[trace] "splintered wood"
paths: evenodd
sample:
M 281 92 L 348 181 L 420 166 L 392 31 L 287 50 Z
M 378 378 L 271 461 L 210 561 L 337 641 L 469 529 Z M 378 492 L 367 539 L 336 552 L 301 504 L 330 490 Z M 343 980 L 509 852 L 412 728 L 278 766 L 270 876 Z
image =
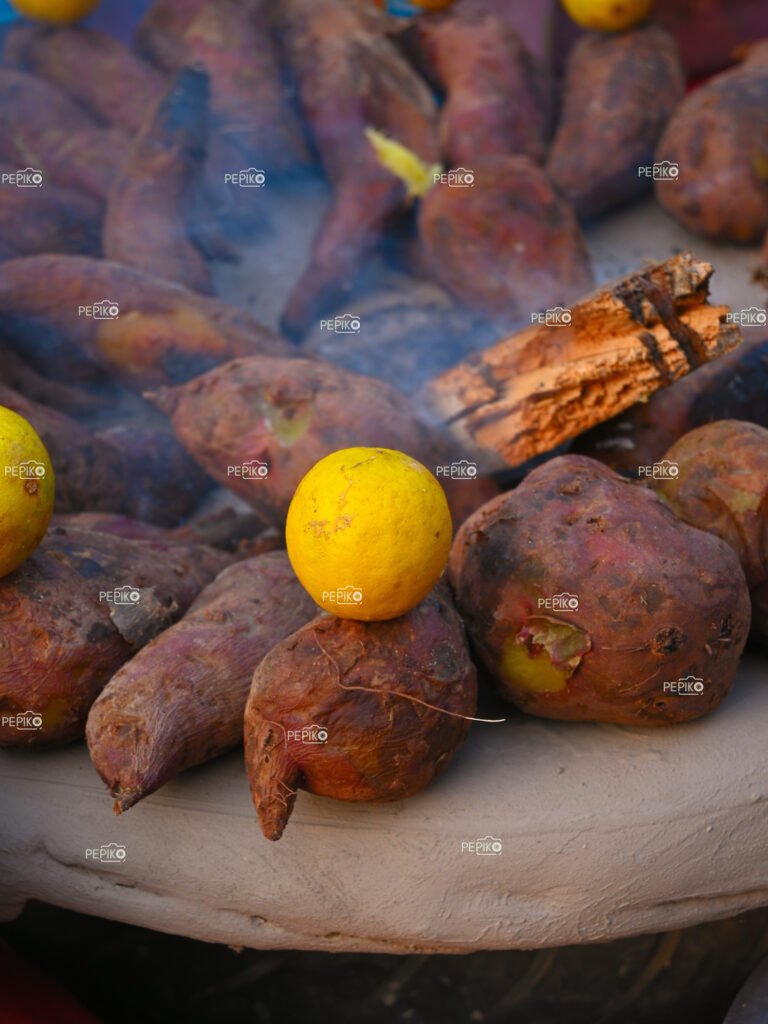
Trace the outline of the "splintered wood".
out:
M 449 435 L 487 471 L 521 463 L 556 446 L 641 401 L 706 362 L 732 349 L 742 339 L 738 327 L 725 321 L 730 307 L 709 305 L 708 298 L 712 265 L 684 253 L 630 276 L 559 314 L 560 323 L 534 325 L 474 355 L 428 383 L 421 394 L 427 409 Z M 554 310 L 549 320 L 559 319 Z

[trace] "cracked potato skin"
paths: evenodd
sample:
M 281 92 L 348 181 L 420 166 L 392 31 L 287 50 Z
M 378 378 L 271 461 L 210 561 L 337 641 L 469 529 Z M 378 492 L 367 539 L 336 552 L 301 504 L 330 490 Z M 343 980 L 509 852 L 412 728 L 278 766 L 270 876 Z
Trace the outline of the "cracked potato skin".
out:
M 721 540 L 685 524 L 649 489 L 630 483 L 589 458 L 571 455 L 554 458 L 532 472 L 517 489 L 492 500 L 467 520 L 456 537 L 450 563 L 451 580 L 476 653 L 495 678 L 502 694 L 525 712 L 549 718 L 605 722 L 623 725 L 661 725 L 695 719 L 714 709 L 731 688 L 749 629 L 750 609 L 746 580 L 734 552 Z M 520 675 L 546 663 L 529 663 L 529 655 L 543 655 L 535 637 L 553 629 L 566 636 L 572 665 L 556 650 L 556 665 L 545 690 L 524 684 Z M 692 674 L 705 682 L 701 694 L 665 694 L 663 684 Z M 578 608 L 556 612 L 539 606 L 539 600 L 565 593 L 578 597 Z
M 383 622 L 361 622 L 322 615 L 270 650 L 255 672 L 245 717 L 246 764 L 253 797 L 265 837 L 279 840 L 292 811 L 298 787 L 319 795 L 347 801 L 390 801 L 404 799 L 418 793 L 443 770 L 464 739 L 476 706 L 476 677 L 461 622 L 445 584 L 441 583 L 414 609 L 400 618 Z M 288 737 L 287 732 L 315 725 L 328 729 L 327 742 L 307 745 Z

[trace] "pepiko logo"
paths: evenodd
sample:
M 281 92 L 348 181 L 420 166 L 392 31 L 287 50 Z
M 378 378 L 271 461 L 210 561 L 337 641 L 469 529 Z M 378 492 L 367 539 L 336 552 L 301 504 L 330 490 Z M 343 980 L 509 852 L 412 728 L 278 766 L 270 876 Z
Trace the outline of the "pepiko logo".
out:
M 703 694 L 705 688 L 703 679 L 690 675 L 674 681 L 665 681 L 663 684 L 663 692 L 677 695 L 696 696 Z
M 572 315 L 571 310 L 563 307 L 554 307 L 541 312 L 531 314 L 531 322 L 534 323 L 547 326 L 569 326 L 572 322 Z
M 43 186 L 43 175 L 41 171 L 29 167 L 24 169 L 13 172 L 5 172 L 0 175 L 0 183 L 22 188 L 38 188 Z
M 42 717 L 39 713 L 31 711 L 26 711 L 11 715 L 4 715 L 0 716 L 0 726 L 8 728 L 14 728 L 21 731 L 39 731 L 43 726 L 43 721 Z
M 321 330 L 331 331 L 338 334 L 356 334 L 360 332 L 361 328 L 361 322 L 360 318 L 349 313 L 347 313 L 335 318 L 321 320 L 319 325 Z
M 470 841 L 461 841 L 461 852 L 470 853 L 481 856 L 499 856 L 502 852 L 502 840 L 489 835 L 488 836 Z
M 579 606 L 579 600 L 578 596 L 564 592 L 551 597 L 538 599 L 538 604 L 539 608 L 544 608 L 555 611 L 577 611 Z
M 26 460 L 18 464 L 11 466 L 5 465 L 5 475 L 25 480 L 38 480 L 43 478 L 46 474 L 45 465 L 37 460 Z
M 450 464 L 436 466 L 436 477 L 447 477 L 453 479 L 461 479 L 468 480 L 476 478 L 478 470 L 476 463 L 465 460 L 459 460 Z
M 435 171 L 433 178 L 434 184 L 444 184 L 450 187 L 465 188 L 473 186 L 475 181 L 475 175 L 473 171 L 465 168 L 458 168 L 448 171 Z
M 96 860 L 103 863 L 123 863 L 126 858 L 126 848 L 123 844 L 113 843 L 115 842 L 95 848 L 88 848 L 84 851 L 86 860 Z
M 638 467 L 638 475 L 641 477 L 649 477 L 653 479 L 676 479 L 679 475 L 679 464 L 667 460 L 663 460 L 653 464 Z
M 322 592 L 322 600 L 327 602 L 345 606 L 358 606 L 362 604 L 363 596 L 361 588 L 352 585 L 348 585 L 335 590 Z
M 99 591 L 99 601 L 105 601 L 116 606 L 130 606 L 138 604 L 140 600 L 140 593 L 138 589 L 129 585 L 125 585 L 112 591 Z
M 733 311 L 727 314 L 725 318 L 726 322 L 749 327 L 764 327 L 768 322 L 768 312 L 764 309 L 756 307 L 751 307 L 737 312 Z
M 322 727 L 314 724 L 309 726 L 298 729 L 290 729 L 286 730 L 286 738 L 288 742 L 320 745 L 325 743 L 328 739 L 328 730 Z
M 642 177 L 649 177 L 655 180 L 678 180 L 680 170 L 678 164 L 668 160 L 664 160 L 648 166 L 640 166 L 638 169 L 638 175 Z
M 99 320 L 112 320 L 119 317 L 119 307 L 117 303 L 113 301 L 104 299 L 91 305 L 82 305 L 78 307 L 78 315 L 88 317 Z
M 244 188 L 263 188 L 266 184 L 266 173 L 262 170 L 251 167 L 234 173 L 225 173 L 224 178 L 225 184 L 235 185 Z
M 227 475 L 248 479 L 263 480 L 269 475 L 269 468 L 268 464 L 257 459 L 253 459 L 240 465 L 231 465 L 227 467 Z

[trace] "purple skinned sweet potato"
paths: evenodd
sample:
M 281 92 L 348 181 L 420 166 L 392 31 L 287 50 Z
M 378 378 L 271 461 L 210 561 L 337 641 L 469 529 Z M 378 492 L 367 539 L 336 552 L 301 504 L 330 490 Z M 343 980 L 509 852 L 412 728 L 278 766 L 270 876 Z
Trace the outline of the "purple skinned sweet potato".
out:
M 494 678 L 502 695 L 526 712 L 548 718 L 636 725 L 663 725 L 695 719 L 717 708 L 733 683 L 750 624 L 749 591 L 737 556 L 723 540 L 683 523 L 651 489 L 625 480 L 589 458 L 568 455 L 554 458 L 531 472 L 515 490 L 497 497 L 467 519 L 455 539 L 450 562 L 450 578 L 475 651 Z

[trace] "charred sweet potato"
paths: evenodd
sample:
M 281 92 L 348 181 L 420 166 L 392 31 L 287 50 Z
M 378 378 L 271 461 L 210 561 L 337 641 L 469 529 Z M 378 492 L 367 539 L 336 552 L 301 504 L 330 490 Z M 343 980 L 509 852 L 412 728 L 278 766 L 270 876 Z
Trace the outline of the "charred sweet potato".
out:
M 219 512 L 208 515 L 173 528 L 164 527 L 123 514 L 100 512 L 85 512 L 53 515 L 52 525 L 73 529 L 101 532 L 131 540 L 142 540 L 184 544 L 200 544 L 236 553 L 238 558 L 250 558 L 284 548 L 283 539 L 277 530 L 265 527 L 255 514 L 239 514 L 230 509 L 224 509 Z
M 165 86 L 163 75 L 136 55 L 112 35 L 82 27 L 49 27 L 25 23 L 17 25 L 10 30 L 4 45 L 3 56 L 6 66 L 18 68 L 47 80 L 75 99 L 101 124 L 122 129 L 129 134 L 137 132 L 164 92 Z
M 170 417 L 178 438 L 209 474 L 249 502 L 266 523 L 282 524 L 298 483 L 315 462 L 331 452 L 352 445 L 375 445 L 397 449 L 419 457 L 428 441 L 427 431 L 415 416 L 406 398 L 384 383 L 316 361 L 259 357 L 235 360 L 180 387 L 156 391 L 147 396 Z
M 737 557 L 723 540 L 685 525 L 651 490 L 622 479 L 597 462 L 577 455 L 554 458 L 529 474 L 518 488 L 491 501 L 466 521 L 455 539 L 449 574 L 476 653 L 495 678 L 502 695 L 527 712 L 549 718 L 598 721 L 627 725 L 662 725 L 697 718 L 713 710 L 730 690 L 750 626 L 749 590 Z
M 766 147 L 768 132 L 768 45 L 767 41 L 750 49 L 741 65 L 717 76 L 689 94 L 675 111 L 658 145 L 656 160 L 679 164 L 679 176 L 672 180 L 657 180 L 655 187 L 656 198 L 670 214 L 691 230 L 719 239 L 743 243 L 758 242 L 768 227 L 768 157 Z
M 202 179 L 208 131 L 208 81 L 205 74 L 196 70 L 184 69 L 176 75 L 146 124 L 135 140 L 132 152 L 110 193 L 104 225 L 103 247 L 106 258 L 179 283 L 195 291 L 211 293 L 213 289 L 207 262 L 188 236 L 186 211 L 192 191 Z
M 183 771 L 211 759 L 242 742 L 244 712 L 254 670 L 267 651 L 312 618 L 317 609 L 295 577 L 285 552 L 273 552 L 229 566 L 200 593 L 182 620 L 155 639 L 117 672 L 90 710 L 86 732 L 91 759 L 115 800 L 114 811 L 123 812 Z
M 63 361 L 62 342 L 73 362 L 95 361 L 135 388 L 180 382 L 232 357 L 261 352 L 273 355 L 290 355 L 296 350 L 241 311 L 170 282 L 114 262 L 70 256 L 39 256 L 0 263 L 0 333 L 43 367 L 50 362 L 50 344 L 56 341 Z M 119 317 L 105 320 L 93 316 L 93 307 L 98 304 L 117 305 Z
M 686 523 L 720 537 L 735 551 L 743 568 L 750 591 L 768 592 L 768 430 L 755 424 L 733 420 L 719 420 L 689 431 L 666 452 L 665 458 L 676 470 L 675 475 L 654 479 L 653 486 L 669 507 Z M 753 602 L 752 629 L 763 641 L 768 642 L 768 618 L 760 616 L 766 605 L 758 601 L 757 608 Z
M 597 459 L 619 472 L 637 477 L 640 467 L 651 466 L 663 457 L 670 445 L 694 428 L 722 418 L 745 420 L 768 427 L 768 340 L 762 341 L 744 341 L 731 351 L 652 395 L 647 401 L 633 406 L 624 413 L 585 433 L 577 439 L 573 450 Z
M 279 839 L 291 814 L 299 787 L 315 794 L 350 801 L 393 801 L 417 794 L 443 770 L 464 739 L 476 706 L 476 673 L 469 656 L 462 624 L 442 583 L 415 608 L 400 619 L 371 623 L 320 616 L 271 649 L 256 670 L 245 714 L 245 754 L 252 795 L 264 835 L 271 840 Z
M 377 243 L 387 217 L 403 205 L 405 188 L 380 164 L 364 132 L 369 126 L 397 139 L 428 163 L 437 161 L 436 105 L 428 88 L 386 35 L 388 20 L 379 11 L 344 0 L 281 0 L 275 10 L 291 69 L 298 85 L 301 104 L 324 168 L 334 190 L 330 208 L 317 231 L 309 263 L 288 300 L 281 322 L 287 334 L 299 336 L 323 313 L 339 305 L 349 293 L 362 262 Z
M 268 172 L 286 173 L 311 162 L 303 130 L 285 88 L 279 54 L 263 14 L 241 0 L 207 0 L 183 34 L 187 63 L 205 70 L 211 82 L 211 116 L 215 131 L 212 135 L 209 162 L 209 169 L 223 181 L 223 176 L 254 165 Z
M 473 161 L 474 180 L 468 188 L 445 183 L 436 184 L 422 200 L 419 215 L 419 235 L 426 267 L 435 280 L 466 306 L 506 321 L 545 307 L 566 304 L 592 288 L 593 280 L 586 247 L 572 209 L 554 190 L 543 171 L 527 157 L 492 157 Z
M 100 533 L 53 528 L 37 550 L 21 567 L 0 581 L 0 628 L 4 641 L 0 649 L 0 710 L 11 719 L 30 711 L 43 719 L 40 729 L 19 730 L 14 723 L 0 724 L 0 746 L 46 746 L 63 744 L 82 736 L 88 710 L 103 686 L 136 649 L 183 614 L 200 591 L 230 561 L 230 556 L 204 547 L 126 540 Z M 114 599 L 122 587 L 124 603 Z
M 114 401 L 114 396 L 108 393 L 96 394 L 72 384 L 53 379 L 38 372 L 9 346 L 0 340 L 0 381 L 29 398 L 73 416 L 99 412 L 111 407 Z M 49 372 L 61 371 L 60 367 L 50 366 Z
M 5 242 L 20 256 L 48 252 L 67 252 L 98 256 L 100 252 L 101 206 L 96 199 L 81 192 L 59 186 L 52 182 L 46 182 L 44 188 L 0 188 L 0 241 Z M 0 162 L 0 173 L 12 173 L 17 169 Z
M 130 144 L 128 137 L 121 132 L 97 127 L 92 119 L 70 98 L 50 83 L 26 73 L 0 67 L 0 159 L 21 169 L 32 167 L 63 186 L 84 191 L 103 201 L 128 152 Z
M 499 18 L 492 14 L 478 15 L 463 13 L 461 7 L 445 15 L 420 18 L 416 23 L 419 46 L 427 66 L 431 68 L 447 95 L 438 120 L 442 156 L 450 165 L 473 167 L 475 161 L 486 156 L 525 155 L 539 163 L 544 162 L 553 128 L 556 110 L 555 83 L 545 65 L 527 50 L 517 35 Z
M 674 38 L 659 25 L 649 24 L 625 33 L 587 33 L 579 39 L 569 55 L 563 92 L 564 99 L 561 120 L 549 154 L 546 171 L 561 193 L 572 203 L 580 217 L 592 216 L 637 198 L 649 189 L 653 179 L 638 170 L 652 165 L 656 145 L 671 113 L 684 95 L 685 78 Z

